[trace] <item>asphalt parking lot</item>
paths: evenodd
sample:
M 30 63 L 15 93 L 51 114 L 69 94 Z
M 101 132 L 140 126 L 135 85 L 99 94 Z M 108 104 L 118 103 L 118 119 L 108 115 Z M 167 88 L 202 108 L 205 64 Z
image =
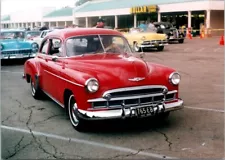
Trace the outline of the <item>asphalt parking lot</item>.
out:
M 116 159 L 139 159 L 162 158 L 220 158 L 224 157 L 224 55 L 224 48 L 218 44 L 219 38 L 200 39 L 196 38 L 190 40 L 185 40 L 185 44 L 171 44 L 167 46 L 163 52 L 157 52 L 151 51 L 146 53 L 145 60 L 163 64 L 175 68 L 180 72 L 182 79 L 180 86 L 180 96 L 184 101 L 186 107 L 182 110 L 171 113 L 169 118 L 165 123 L 159 122 L 154 119 L 131 121 L 113 121 L 102 123 L 94 123 L 90 125 L 91 131 L 83 133 L 75 131 L 61 108 L 56 104 L 47 98 L 43 99 L 42 101 L 34 100 L 30 92 L 30 86 L 22 79 L 23 67 L 23 61 L 10 62 L 2 65 L 1 72 L 1 114 L 2 124 L 1 128 L 2 132 L 2 158 L 5 159 L 67 159 L 71 158 L 76 159 L 93 158 Z

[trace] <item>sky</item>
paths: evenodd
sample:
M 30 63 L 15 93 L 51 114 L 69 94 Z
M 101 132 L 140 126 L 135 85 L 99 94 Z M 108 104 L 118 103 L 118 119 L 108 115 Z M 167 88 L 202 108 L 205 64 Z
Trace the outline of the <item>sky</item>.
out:
M 7 15 L 11 13 L 19 11 L 33 8 L 46 7 L 55 7 L 60 8 L 66 6 L 74 6 L 76 0 L 1 0 L 1 15 Z

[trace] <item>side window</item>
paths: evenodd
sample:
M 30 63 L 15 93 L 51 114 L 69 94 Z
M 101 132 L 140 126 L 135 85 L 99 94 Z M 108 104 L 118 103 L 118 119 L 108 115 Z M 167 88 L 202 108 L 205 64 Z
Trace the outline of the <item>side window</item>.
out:
M 48 45 L 49 47 L 48 43 L 49 45 L 49 40 L 46 40 L 46 41 L 42 43 L 41 52 L 43 54 L 47 54 L 48 52 Z
M 45 31 L 44 31 L 41 36 L 41 38 L 44 38 L 46 36 L 47 32 Z
M 56 38 L 51 38 L 50 40 L 51 46 L 50 50 L 49 55 L 59 56 L 60 57 L 64 57 L 62 45 L 62 41 L 60 39 Z

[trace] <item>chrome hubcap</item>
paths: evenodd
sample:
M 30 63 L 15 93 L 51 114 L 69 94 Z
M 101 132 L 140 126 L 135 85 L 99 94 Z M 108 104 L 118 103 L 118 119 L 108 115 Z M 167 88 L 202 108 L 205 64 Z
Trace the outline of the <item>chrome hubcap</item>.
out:
M 77 104 L 74 99 L 74 97 L 72 94 L 69 99 L 69 114 L 71 123 L 75 126 L 77 126 L 79 124 L 79 120 L 78 119 L 75 112 L 77 111 Z
M 134 49 L 135 51 L 139 51 L 139 46 L 138 48 L 137 44 L 134 44 Z

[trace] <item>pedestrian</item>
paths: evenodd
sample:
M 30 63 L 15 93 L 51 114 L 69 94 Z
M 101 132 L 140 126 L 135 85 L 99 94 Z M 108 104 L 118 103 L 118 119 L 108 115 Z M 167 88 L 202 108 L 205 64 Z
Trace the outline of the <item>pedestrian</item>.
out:
M 97 22 L 97 25 L 94 27 L 99 28 L 104 28 L 105 26 L 105 21 L 104 20 L 100 18 Z
M 154 26 L 154 21 L 151 20 L 149 24 L 148 23 L 148 28 L 146 28 L 150 31 L 155 31 L 156 29 L 155 24 Z
M 147 31 L 147 26 L 144 21 L 141 21 L 139 26 L 137 27 L 143 32 Z

